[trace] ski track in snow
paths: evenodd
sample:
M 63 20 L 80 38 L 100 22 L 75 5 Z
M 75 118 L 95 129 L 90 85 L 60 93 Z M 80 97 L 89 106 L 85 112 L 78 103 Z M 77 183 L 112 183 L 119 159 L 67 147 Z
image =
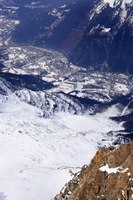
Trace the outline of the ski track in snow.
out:
M 49 119 L 41 118 L 40 117 L 41 110 L 23 102 L 11 95 L 8 100 L 0 103 L 0 200 L 50 200 L 57 194 L 66 182 L 71 179 L 69 171 L 70 169 L 75 170 L 85 164 L 88 164 L 96 152 L 98 144 L 101 143 L 104 137 L 107 141 L 103 143 L 107 145 L 111 143 L 111 139 L 107 138 L 106 133 L 112 130 L 118 130 L 118 124 L 110 120 L 109 117 L 118 114 L 117 108 L 113 107 L 103 113 L 94 116 L 84 115 L 73 115 L 69 113 L 59 113 Z

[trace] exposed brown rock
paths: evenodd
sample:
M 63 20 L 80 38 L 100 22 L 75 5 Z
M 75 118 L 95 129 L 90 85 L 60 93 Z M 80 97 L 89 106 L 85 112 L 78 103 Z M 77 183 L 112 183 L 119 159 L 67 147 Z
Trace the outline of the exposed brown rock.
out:
M 74 178 L 68 183 L 65 186 L 59 196 L 58 196 L 54 199 L 61 200 L 116 200 L 133 200 L 133 143 L 128 143 L 123 145 L 122 144 L 119 148 L 113 149 L 115 148 L 103 148 L 98 151 L 95 156 L 92 160 L 89 166 L 84 166 L 79 173 L 75 174 Z

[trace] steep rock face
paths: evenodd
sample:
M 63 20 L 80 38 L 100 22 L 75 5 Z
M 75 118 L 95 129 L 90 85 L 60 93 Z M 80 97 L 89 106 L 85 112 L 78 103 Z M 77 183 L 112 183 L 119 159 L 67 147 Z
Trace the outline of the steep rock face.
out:
M 133 19 L 132 16 L 129 16 L 128 20 L 124 23 L 120 29 L 114 37 L 110 50 L 108 58 L 108 63 L 111 70 L 115 72 L 120 71 L 124 71 L 131 74 L 133 73 L 133 64 L 132 60 L 133 52 L 133 23 L 131 24 L 129 19 Z M 128 61 L 127 59 L 128 57 Z M 119 51 L 116 51 L 117 50 Z
M 70 182 L 66 184 L 59 196 L 58 196 L 54 199 L 63 200 L 94 200 L 98 199 L 103 200 L 129 200 L 133 199 L 133 143 L 128 143 L 123 145 L 122 145 L 118 148 L 114 149 L 113 147 L 111 148 L 103 148 L 98 151 L 95 156 L 92 160 L 89 166 L 84 166 L 79 173 L 75 174 L 75 176 Z
M 133 18 L 132 9 L 132 3 L 123 5 L 124 1 L 117 2 L 112 8 L 108 3 L 104 4 L 103 2 L 95 2 L 96 4 L 86 15 L 86 21 L 84 21 L 85 25 L 82 29 L 83 33 L 81 38 L 71 51 L 69 51 L 70 57 L 73 61 L 73 62 L 77 64 L 85 67 L 98 68 L 106 68 L 109 70 L 117 72 L 124 72 L 133 73 L 133 69 L 132 68 L 133 64 L 131 59 L 133 55 L 133 31 L 132 16 Z

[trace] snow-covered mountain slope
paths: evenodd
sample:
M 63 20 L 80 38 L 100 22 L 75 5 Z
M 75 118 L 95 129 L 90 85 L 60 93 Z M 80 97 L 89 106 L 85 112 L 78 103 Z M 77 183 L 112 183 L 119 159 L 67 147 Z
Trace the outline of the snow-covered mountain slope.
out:
M 51 7 L 56 6 L 67 4 L 69 3 L 69 4 L 73 2 L 75 2 L 78 0 L 53 0 L 55 1 L 51 0 L 40 0 L 36 1 L 32 0 L 0 0 L 0 4 L 3 5 L 13 6 L 15 5 L 20 6 L 24 5 L 22 6 L 29 6 L 27 7 L 32 6 L 34 7 L 32 8 L 37 7 L 38 9 L 38 5 L 39 5 L 41 4 L 46 6 L 46 5 L 50 7 L 51 5 Z
M 120 53 L 121 56 L 122 51 L 117 51 L 109 43 L 114 44 L 119 34 L 123 36 L 122 40 L 129 43 L 119 43 L 124 46 L 125 54 L 120 58 L 123 59 L 126 53 L 132 59 L 132 51 L 128 54 L 132 45 L 131 41 L 133 32 L 129 30 L 132 26 L 132 20 L 131 3 L 125 4 L 120 1 L 113 4 L 109 2 L 105 1 L 80 0 L 71 5 L 69 1 L 59 1 L 52 4 L 53 0 L 35 2 L 28 0 L 13 0 L 6 4 L 0 4 L 0 85 L 0 195 L 0 199 L 5 200 L 49 200 L 57 194 L 61 187 L 70 177 L 70 171 L 75 171 L 81 166 L 88 163 L 99 147 L 122 143 L 130 139 L 126 136 L 131 130 L 132 118 L 128 115 L 132 115 L 132 107 L 130 103 L 132 100 L 133 78 L 130 74 L 115 73 L 109 72 L 109 60 L 113 54 L 110 52 Z M 127 55 L 125 61 L 128 61 L 124 69 L 116 62 L 118 71 L 118 66 L 122 71 L 130 72 L 130 65 L 132 62 Z M 86 69 L 72 64 L 69 57 L 77 64 L 77 57 L 79 63 L 90 68 Z M 124 34 L 128 29 L 130 34 L 129 41 L 125 40 Z M 99 64 L 102 71 L 95 71 L 94 68 L 99 69 Z M 46 46 L 56 48 L 56 50 L 46 48 Z M 125 48 L 126 44 L 129 46 L 127 53 Z M 58 48 L 62 52 L 56 52 Z M 108 51 L 111 56 L 107 57 Z M 112 58 L 112 63 L 116 61 Z M 65 54 L 68 52 L 70 57 Z
M 12 93 L 12 87 L 5 79 L 1 78 L 0 79 L 0 95 L 7 95 L 11 93 Z
M 1 1 L 0 3 L 0 47 L 6 46 L 10 44 L 12 39 L 10 38 L 12 38 L 12 34 L 16 26 L 20 23 L 18 18 L 17 14 L 19 7 L 13 6 L 9 7 L 7 6 L 3 7 L 5 8 L 1 7 Z M 5 2 L 4 0 L 3 2 Z
M 84 22 L 87 24 L 87 28 L 85 28 L 82 38 L 72 53 L 72 58 L 77 64 L 82 65 L 88 67 L 88 65 L 92 67 L 109 68 L 109 70 L 117 72 L 124 72 L 133 73 L 132 68 L 133 64 L 132 59 L 133 53 L 132 48 L 133 50 L 133 12 L 132 14 L 133 6 L 133 2 L 131 1 L 119 0 L 121 1 L 100 1 L 88 12 L 87 17 L 87 22 Z M 81 58 L 79 63 L 78 58 Z M 78 54 L 75 53 L 78 52 Z
M 0 44 L 1 46 L 15 43 L 37 46 L 46 47 L 62 51 L 68 54 L 71 61 L 78 66 L 82 66 L 93 69 L 99 69 L 120 72 L 133 73 L 132 67 L 133 47 L 133 2 L 130 0 L 92 0 L 79 0 L 71 3 L 68 1 L 63 3 L 62 1 L 55 2 L 51 8 L 51 2 L 39 1 L 37 5 L 30 1 L 19 1 L 13 6 L 6 6 L 0 8 L 0 27 L 2 31 L 1 35 Z M 22 14 L 26 12 L 26 15 Z
M 102 145 L 111 145 L 116 139 L 115 135 L 110 136 L 106 133 L 108 132 L 122 129 L 122 127 L 108 118 L 112 116 L 119 115 L 119 111 L 116 107 L 112 107 L 108 110 L 100 114 L 97 114 L 93 116 L 88 114 L 84 115 L 73 115 L 69 113 L 59 113 L 51 118 L 49 119 L 40 117 L 42 114 L 42 110 L 26 103 L 22 101 L 16 96 L 11 94 L 4 100 L 0 102 L 0 164 L 0 193 L 2 197 L 2 200 L 37 200 L 35 199 L 42 200 L 42 199 L 49 200 L 58 192 L 60 188 L 70 177 L 69 170 L 75 171 L 76 169 L 86 163 L 87 164 L 95 153 L 98 147 Z M 85 156 L 89 154 L 89 157 Z
M 121 9 L 125 7 L 127 3 L 128 4 L 131 4 L 132 2 L 132 0 L 126 0 L 122 1 L 122 0 L 121 1 L 117 0 L 103 0 L 104 2 L 109 4 L 111 8 L 112 7 L 113 7 L 119 4 L 121 5 Z
M 61 53 L 51 50 L 39 48 L 31 46 L 25 46 L 21 47 L 14 47 L 4 48 L 1 52 L 1 57 L 0 61 L 3 64 L 1 70 L 3 73 L 0 74 L 0 76 L 4 78 L 14 86 L 17 85 L 16 89 L 20 89 L 27 88 L 31 90 L 49 90 L 49 92 L 61 92 L 75 96 L 84 98 L 86 97 L 90 99 L 95 100 L 99 102 L 109 102 L 118 96 L 126 95 L 132 91 L 132 86 L 133 82 L 132 77 L 124 74 L 117 74 L 106 72 L 96 72 L 89 70 L 76 66 L 69 62 L 68 58 Z
M 133 6 L 133 2 L 130 0 L 122 0 L 118 1 L 110 0 L 79 0 L 74 4 L 63 6 L 54 7 L 51 11 L 45 12 L 45 15 L 42 11 L 38 14 L 32 10 L 30 11 L 33 16 L 32 20 L 30 17 L 32 15 L 21 17 L 23 13 L 18 13 L 21 22 L 14 33 L 13 37 L 15 42 L 23 43 L 27 43 L 31 44 L 44 46 L 64 51 L 68 54 L 70 59 L 73 63 L 77 65 L 95 69 L 107 69 L 111 71 L 133 73 L 132 67 L 133 47 L 133 12 L 132 14 Z M 28 19 L 29 23 L 26 23 Z
M 41 109 L 42 111 L 41 117 L 49 117 L 55 113 L 61 112 L 65 112 L 73 114 L 79 114 L 87 112 L 87 111 L 83 105 L 71 98 L 70 97 L 69 95 L 66 95 L 62 93 L 53 93 L 41 92 L 36 92 L 25 90 L 21 90 L 23 91 L 16 91 L 15 94 L 20 100 L 36 107 Z M 90 111 L 91 113 L 91 108 Z M 89 109 L 88 112 L 89 114 Z
M 3 72 L 7 72 L 17 74 L 27 74 L 38 75 L 44 77 L 46 76 L 50 78 L 48 80 L 52 82 L 52 78 L 53 79 L 53 81 L 55 76 L 55 80 L 60 72 L 60 78 L 62 78 L 62 76 L 69 76 L 74 70 L 71 65 L 70 67 L 69 65 L 69 61 L 68 60 L 63 54 L 56 51 L 46 49 L 42 48 L 38 48 L 33 46 L 25 46 L 19 47 L 21 46 L 15 47 L 16 46 L 12 47 L 4 48 L 3 51 L 1 49 L 2 55 L 1 61 L 5 67 L 5 68 L 2 69 Z M 62 75 L 61 72 L 61 68 L 62 70 Z
M 61 93 L 50 93 L 39 91 L 32 91 L 24 89 L 20 91 L 18 90 L 13 93 L 12 90 L 12 86 L 6 80 L 1 78 L 0 83 L 4 92 L 1 92 L 0 99 L 0 164 L 0 198 L 3 200 L 37 200 L 35 199 L 42 200 L 42 199 L 49 200 L 56 195 L 60 188 L 70 179 L 71 173 L 76 171 L 84 164 L 88 164 L 98 148 L 102 146 L 112 145 L 118 141 L 118 137 L 123 142 L 119 136 L 120 131 L 124 130 L 121 123 L 119 124 L 109 118 L 121 116 L 122 110 L 121 106 L 115 105 L 100 110 L 100 113 L 94 114 L 89 114 L 90 109 L 85 114 L 85 109 L 83 105 L 66 95 Z M 72 114 L 76 111 L 77 115 Z M 44 116 L 49 117 L 51 118 L 45 118 Z

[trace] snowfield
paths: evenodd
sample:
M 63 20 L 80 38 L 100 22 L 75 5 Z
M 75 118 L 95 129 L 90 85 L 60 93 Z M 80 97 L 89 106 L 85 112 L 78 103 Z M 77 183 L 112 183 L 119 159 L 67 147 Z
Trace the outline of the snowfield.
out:
M 83 164 L 88 164 L 99 146 L 102 146 L 112 144 L 113 138 L 109 137 L 106 133 L 112 130 L 117 130 L 122 127 L 108 118 L 110 117 L 119 114 L 119 112 L 116 107 L 111 107 L 108 111 L 94 116 L 88 115 L 73 115 L 69 113 L 59 113 L 47 119 L 41 117 L 41 110 L 26 103 L 21 101 L 16 96 L 11 94 L 8 99 L 3 99 L 0 103 L 0 200 L 50 200 L 59 192 L 62 187 L 71 177 L 70 170 L 74 172 L 80 168 Z
M 0 79 L 0 200 L 51 200 L 72 177 L 73 173 L 78 171 L 84 165 L 89 163 L 99 147 L 108 146 L 112 145 L 118 137 L 116 132 L 123 129 L 122 125 L 111 120 L 110 117 L 121 116 L 128 112 L 128 106 L 132 103 L 132 99 L 121 112 L 117 106 L 113 106 L 100 113 L 93 115 L 88 113 L 85 107 L 76 101 L 77 97 L 87 98 L 95 102 L 108 103 L 117 97 L 121 96 L 125 96 L 131 93 L 133 88 L 133 77 L 126 74 L 117 74 L 109 72 L 98 72 L 83 68 L 73 65 L 63 53 L 48 49 L 41 48 L 33 46 L 34 42 L 29 42 L 21 46 L 12 40 L 14 31 L 21 22 L 21 11 L 20 7 L 6 6 L 6 0 L 0 0 L 1 5 L 0 12 L 0 70 L 1 74 Z M 99 17 L 106 10 L 105 8 L 109 6 L 115 9 L 108 9 L 115 14 L 113 19 L 120 17 L 117 26 L 121 26 L 128 21 L 125 21 L 128 15 L 128 7 L 132 0 L 123 0 L 122 3 L 118 0 L 103 0 L 98 2 L 94 8 L 88 12 L 87 17 L 91 24 L 96 24 L 90 30 L 90 34 L 94 35 L 94 32 L 101 29 L 101 35 L 105 37 L 113 38 L 113 24 L 111 27 L 98 24 L 93 19 Z M 65 5 L 48 13 L 53 19 L 55 15 L 55 21 L 51 22 L 49 27 L 44 24 L 40 29 L 40 33 L 44 30 L 50 34 L 55 30 L 70 10 Z M 37 9 L 43 9 L 43 14 L 47 8 L 40 2 L 33 2 L 30 4 L 24 4 L 26 11 L 36 9 L 37 16 L 33 14 L 33 21 L 41 23 L 42 11 Z M 46 88 L 41 86 L 41 80 L 45 81 L 54 86 Z M 35 89 L 37 80 L 40 84 L 35 91 L 28 91 L 30 85 Z M 41 33 L 34 40 L 44 38 Z M 109 171 L 108 166 L 103 166 L 102 170 Z M 30 79 L 31 76 L 35 78 L 35 82 Z M 84 26 L 84 19 L 80 27 Z M 76 30 L 72 29 L 72 35 Z M 132 17 L 130 17 L 130 21 L 132 24 Z M 120 110 L 124 106 L 126 105 L 121 105 Z M 23 78 L 25 74 L 27 78 Z M 28 76 L 30 80 L 27 82 Z M 18 84 L 19 80 L 21 84 Z

